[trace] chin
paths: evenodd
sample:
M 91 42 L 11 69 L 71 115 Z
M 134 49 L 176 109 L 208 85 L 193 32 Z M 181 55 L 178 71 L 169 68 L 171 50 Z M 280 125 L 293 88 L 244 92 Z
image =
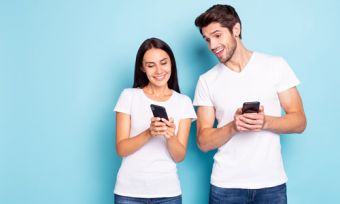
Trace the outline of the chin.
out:
M 153 81 L 152 84 L 158 87 L 162 87 L 167 85 L 167 82 L 160 81 L 162 82 L 157 81 Z

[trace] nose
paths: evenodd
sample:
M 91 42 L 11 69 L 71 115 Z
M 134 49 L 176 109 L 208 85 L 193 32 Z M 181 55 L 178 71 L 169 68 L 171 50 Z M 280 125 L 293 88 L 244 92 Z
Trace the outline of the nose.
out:
M 156 70 L 156 74 L 161 74 L 162 72 L 162 66 L 158 65 L 157 64 L 156 68 L 155 72 Z
M 217 48 L 217 44 L 218 44 L 216 41 L 216 40 L 211 39 L 209 43 L 209 48 L 212 50 L 216 48 Z

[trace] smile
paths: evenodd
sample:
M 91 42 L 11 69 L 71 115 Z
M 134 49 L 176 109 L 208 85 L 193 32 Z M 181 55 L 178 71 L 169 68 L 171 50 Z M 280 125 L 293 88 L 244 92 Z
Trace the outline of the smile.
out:
M 165 75 L 159 75 L 157 76 L 153 76 L 154 79 L 158 81 L 162 81 L 165 77 Z

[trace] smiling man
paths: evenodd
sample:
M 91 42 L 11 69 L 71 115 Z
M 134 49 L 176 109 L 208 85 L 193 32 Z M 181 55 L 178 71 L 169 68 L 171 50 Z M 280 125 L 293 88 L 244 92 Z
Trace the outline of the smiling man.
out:
M 286 188 L 287 177 L 284 170 L 281 153 L 280 134 L 297 133 L 302 133 L 306 126 L 306 120 L 300 95 L 296 87 L 299 81 L 290 67 L 283 58 L 248 50 L 243 44 L 241 38 L 241 20 L 233 7 L 228 5 L 214 5 L 196 18 L 195 22 L 212 53 L 221 61 L 207 72 L 200 76 L 195 93 L 194 105 L 198 106 L 197 113 L 197 141 L 199 148 L 203 151 L 218 149 L 214 157 L 214 163 L 211 178 L 210 198 L 208 202 L 212 204 L 219 203 L 269 203 L 282 204 L 287 203 Z M 244 113 L 241 108 L 243 103 L 257 101 L 261 104 L 258 112 Z M 213 125 L 216 118 L 218 123 L 215 129 Z M 285 114 L 281 115 L 282 109 Z

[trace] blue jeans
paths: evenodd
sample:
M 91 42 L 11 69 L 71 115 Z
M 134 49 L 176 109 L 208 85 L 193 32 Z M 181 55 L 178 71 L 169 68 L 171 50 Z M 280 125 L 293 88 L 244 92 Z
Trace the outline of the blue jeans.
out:
M 284 184 L 273 187 L 258 189 L 249 189 L 227 188 L 222 188 L 212 185 L 211 186 L 210 193 L 209 204 L 287 204 L 286 185 Z
M 115 204 L 182 204 L 182 197 L 181 195 L 173 197 L 169 197 L 153 198 L 145 198 L 133 197 L 123 196 L 115 194 L 114 197 Z

